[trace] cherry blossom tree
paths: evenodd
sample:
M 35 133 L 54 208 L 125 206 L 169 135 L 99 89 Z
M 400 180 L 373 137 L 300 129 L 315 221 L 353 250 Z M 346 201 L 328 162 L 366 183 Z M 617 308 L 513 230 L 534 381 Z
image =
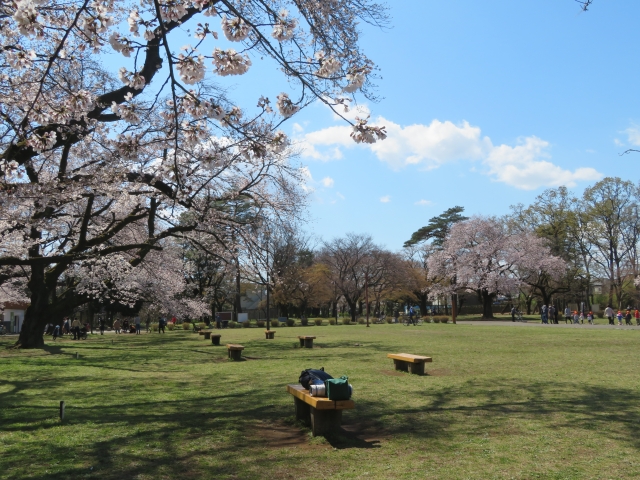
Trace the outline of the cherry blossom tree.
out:
M 428 260 L 429 277 L 438 281 L 431 289 L 434 296 L 459 292 L 464 290 L 476 292 L 483 303 L 483 318 L 493 318 L 492 304 L 498 293 L 510 294 L 531 275 L 544 273 L 556 276 L 562 275 L 565 268 L 564 261 L 558 257 L 553 256 L 543 240 L 530 233 L 509 233 L 505 223 L 494 217 L 474 217 L 468 220 L 454 225 L 444 243 L 442 250 L 433 253 Z
M 319 100 L 340 112 L 357 92 L 374 99 L 371 80 L 375 64 L 359 49 L 359 25 L 362 21 L 380 25 L 386 21 L 384 8 L 366 0 L 188 0 L 143 0 L 139 2 L 110 0 L 12 0 L 0 3 L 0 206 L 0 283 L 23 275 L 31 298 L 18 344 L 25 348 L 43 346 L 42 331 L 48 318 L 90 300 L 89 292 L 55 295 L 60 281 L 69 270 L 87 271 L 90 265 L 126 271 L 125 263 L 136 269 L 152 251 L 161 251 L 165 239 L 246 228 L 244 223 L 219 205 L 243 199 L 262 215 L 296 216 L 304 202 L 299 167 L 290 161 L 289 141 L 279 125 L 311 102 Z M 264 96 L 243 107 L 236 104 L 222 83 L 224 79 L 250 73 L 253 58 L 270 58 L 292 87 L 272 100 Z M 367 119 L 356 119 L 351 137 L 357 142 L 372 143 L 385 137 L 384 128 L 369 125 Z M 193 45 L 180 46 L 187 32 L 194 35 Z M 118 58 L 112 70 L 102 63 L 109 56 Z

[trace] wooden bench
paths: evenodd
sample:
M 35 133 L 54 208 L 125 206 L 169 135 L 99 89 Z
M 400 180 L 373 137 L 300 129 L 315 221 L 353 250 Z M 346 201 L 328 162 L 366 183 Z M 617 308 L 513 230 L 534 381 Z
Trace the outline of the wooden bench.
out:
M 298 338 L 300 342 L 300 347 L 311 348 L 313 348 L 313 340 L 317 337 L 313 336 L 298 336 Z
M 274 339 L 274 337 L 275 331 L 271 330 L 265 330 L 265 335 L 266 339 Z
M 236 344 L 227 344 L 228 354 L 228 358 L 237 361 L 241 360 L 242 350 L 244 350 L 244 346 Z
M 215 345 L 220 345 L 220 342 L 221 334 L 212 334 L 211 336 L 212 344 Z
M 397 354 L 388 354 L 387 357 L 394 360 L 395 370 L 409 371 L 414 374 L 424 375 L 425 371 L 424 370 L 426 362 L 432 362 L 432 357 L 421 356 L 403 353 L 399 353 Z
M 353 400 L 334 401 L 323 397 L 312 397 L 307 390 L 298 384 L 291 384 L 286 386 L 286 391 L 294 397 L 296 418 L 306 424 L 311 426 L 313 436 L 324 435 L 328 433 L 334 432 L 340 428 L 341 424 L 343 410 L 356 408 Z
M 199 332 L 203 335 L 204 335 L 205 340 L 209 340 L 211 336 L 211 332 L 209 331 L 205 331 L 203 332 Z

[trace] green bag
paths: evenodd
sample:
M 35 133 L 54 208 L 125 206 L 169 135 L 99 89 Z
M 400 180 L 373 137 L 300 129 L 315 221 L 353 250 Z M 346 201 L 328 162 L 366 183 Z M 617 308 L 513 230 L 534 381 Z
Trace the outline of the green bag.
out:
M 337 378 L 329 379 L 325 380 L 325 384 L 326 394 L 329 399 L 335 401 L 344 400 L 348 400 L 350 397 L 350 390 L 348 381 L 348 377 L 344 376 L 339 377 L 341 378 Z

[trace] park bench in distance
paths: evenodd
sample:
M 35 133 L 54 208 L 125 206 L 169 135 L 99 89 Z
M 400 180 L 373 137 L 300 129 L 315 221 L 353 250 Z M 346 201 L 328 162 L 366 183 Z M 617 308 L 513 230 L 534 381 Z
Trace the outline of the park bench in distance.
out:
M 414 374 L 424 375 L 425 362 L 432 362 L 432 357 L 421 356 L 403 353 L 399 353 L 397 354 L 388 354 L 387 357 L 394 360 L 395 370 L 409 371 Z
M 265 335 L 266 339 L 274 339 L 275 331 L 271 330 L 265 330 Z
M 353 400 L 332 401 L 327 398 L 319 397 L 312 397 L 306 389 L 298 384 L 289 384 L 285 387 L 289 394 L 293 395 L 294 399 L 296 418 L 306 424 L 311 426 L 313 436 L 324 435 L 338 430 L 341 426 L 342 414 L 343 410 L 356 408 Z
M 212 344 L 215 345 L 220 345 L 220 342 L 221 334 L 212 334 L 211 336 Z
M 313 336 L 298 336 L 298 338 L 300 342 L 300 347 L 311 348 L 313 348 L 313 340 L 317 337 Z

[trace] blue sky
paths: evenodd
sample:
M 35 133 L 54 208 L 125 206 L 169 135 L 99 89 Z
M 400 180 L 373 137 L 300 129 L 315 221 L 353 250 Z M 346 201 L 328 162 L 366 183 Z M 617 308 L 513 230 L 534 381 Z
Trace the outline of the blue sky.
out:
M 371 234 L 376 242 L 395 251 L 430 218 L 455 205 L 464 206 L 467 214 L 500 215 L 507 213 L 511 204 L 532 202 L 545 188 L 566 185 L 578 194 L 604 176 L 618 176 L 638 182 L 640 178 L 640 154 L 619 155 L 628 148 L 640 148 L 640 72 L 636 19 L 640 18 L 640 3 L 636 0 L 596 0 L 588 13 L 572 0 L 538 0 L 531 2 L 508 0 L 397 0 L 390 3 L 391 27 L 383 30 L 364 26 L 363 49 L 380 67 L 379 103 L 360 103 L 361 114 L 371 114 L 372 124 L 386 125 L 390 138 L 371 147 L 357 146 L 349 139 L 350 128 L 322 104 L 312 105 L 285 123 L 282 128 L 294 139 L 308 173 L 309 204 L 307 232 L 317 238 L 329 239 L 350 232 Z M 274 101 L 277 94 L 293 89 L 269 60 L 252 57 L 253 65 L 244 76 L 219 78 L 240 106 L 252 108 L 262 94 Z M 177 35 L 175 50 L 183 43 L 196 44 L 192 31 Z M 239 44 L 229 44 L 221 37 L 216 46 L 239 48 Z M 120 65 L 123 57 L 116 55 L 104 61 Z M 214 29 L 220 31 L 218 21 L 208 18 Z
M 351 145 L 341 124 L 324 106 L 313 106 L 294 118 L 290 132 L 305 147 L 302 158 L 313 178 L 308 232 L 328 239 L 349 232 L 370 233 L 376 242 L 395 250 L 429 219 L 454 205 L 464 206 L 468 214 L 499 215 L 507 213 L 511 204 L 529 203 L 546 188 L 565 184 L 577 193 L 605 176 L 618 176 L 635 181 L 640 179 L 640 154 L 619 156 L 626 149 L 640 146 L 640 112 L 638 52 L 638 33 L 633 21 L 640 17 L 640 1 L 597 0 L 586 14 L 571 0 L 539 0 L 535 2 L 450 0 L 407 0 L 391 2 L 392 29 L 365 29 L 364 48 L 380 67 L 379 94 L 385 98 L 380 103 L 363 105 L 370 111 L 373 123 L 386 125 L 391 136 L 373 149 Z

